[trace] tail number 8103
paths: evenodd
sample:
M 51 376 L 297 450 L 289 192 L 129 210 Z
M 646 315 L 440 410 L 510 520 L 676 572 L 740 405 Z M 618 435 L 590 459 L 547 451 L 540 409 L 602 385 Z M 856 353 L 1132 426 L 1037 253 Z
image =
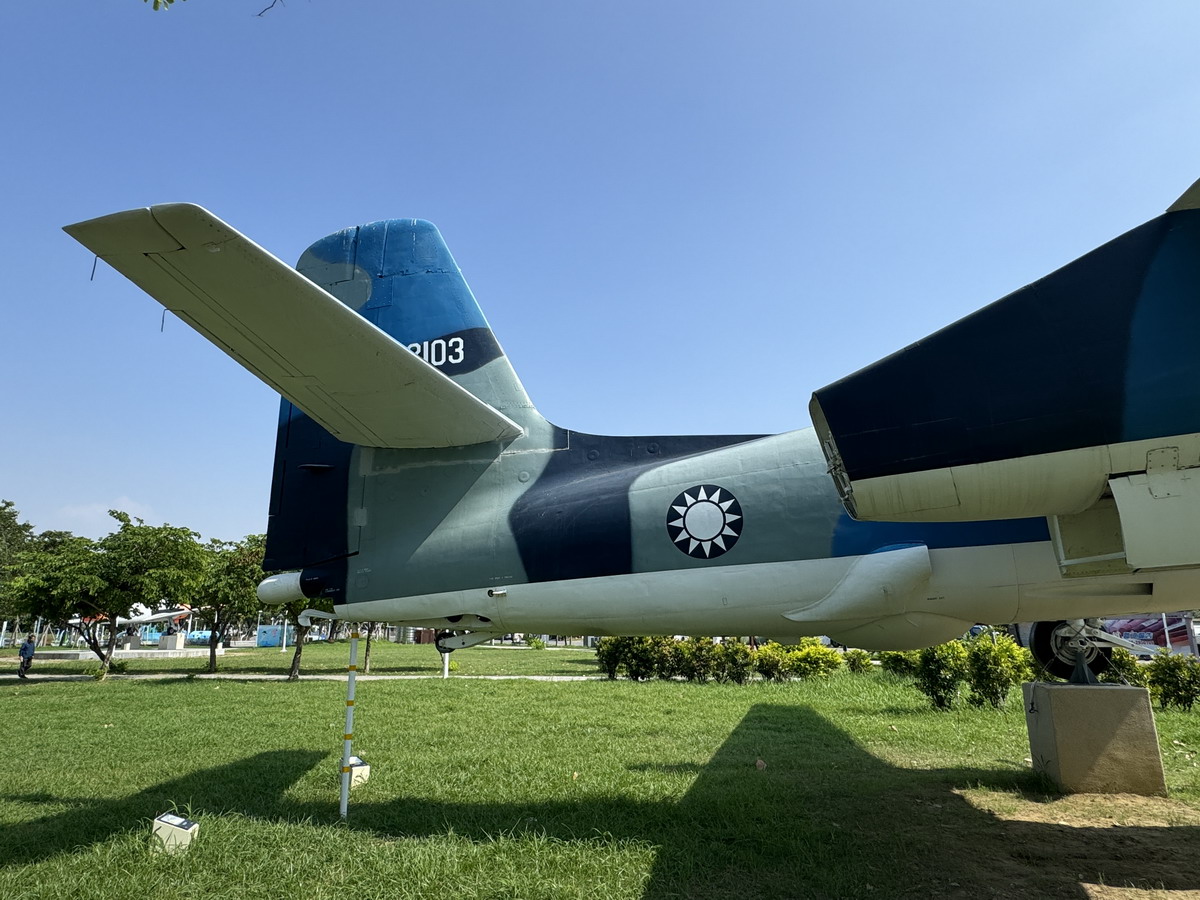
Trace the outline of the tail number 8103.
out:
M 439 367 L 449 364 L 458 364 L 463 362 L 465 358 L 465 343 L 463 337 L 455 337 L 448 339 L 435 339 L 407 345 L 409 350 L 433 366 Z

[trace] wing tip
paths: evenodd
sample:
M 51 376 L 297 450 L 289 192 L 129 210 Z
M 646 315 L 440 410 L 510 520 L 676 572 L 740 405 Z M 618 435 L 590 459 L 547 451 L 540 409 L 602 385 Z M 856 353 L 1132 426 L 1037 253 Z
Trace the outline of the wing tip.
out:
M 1167 210 L 1167 212 L 1173 212 L 1200 208 L 1200 180 L 1196 180 Z

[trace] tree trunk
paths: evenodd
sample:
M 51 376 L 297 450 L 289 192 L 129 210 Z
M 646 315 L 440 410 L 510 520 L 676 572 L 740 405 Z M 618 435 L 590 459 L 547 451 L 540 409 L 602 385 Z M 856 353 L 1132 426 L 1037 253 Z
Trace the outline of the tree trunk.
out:
M 99 678 L 101 680 L 105 679 L 109 673 L 112 656 L 116 646 L 117 636 L 117 630 L 115 624 L 109 628 L 109 633 L 107 645 L 102 656 Z
M 287 680 L 292 681 L 298 680 L 300 675 L 300 664 L 304 641 L 311 626 L 304 626 L 297 624 L 295 632 L 295 639 L 294 654 L 292 660 L 291 666 Z
M 106 670 L 105 656 L 103 648 L 100 646 L 96 632 L 96 623 L 87 623 L 81 620 L 80 625 L 75 626 L 88 649 L 92 651 L 101 662 Z
M 366 640 L 363 664 L 363 674 L 369 674 L 370 668 L 370 660 L 373 632 L 375 628 L 375 622 L 371 621 L 366 623 Z
M 217 672 L 217 648 L 221 633 L 221 626 L 219 621 L 214 621 L 210 626 L 209 649 L 209 658 L 207 671 L 210 675 Z

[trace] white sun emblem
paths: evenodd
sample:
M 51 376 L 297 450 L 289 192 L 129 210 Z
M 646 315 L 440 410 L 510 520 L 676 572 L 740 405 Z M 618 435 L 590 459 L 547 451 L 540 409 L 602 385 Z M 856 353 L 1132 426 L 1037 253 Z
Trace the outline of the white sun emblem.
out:
M 717 557 L 731 549 L 738 540 L 742 529 L 742 510 L 736 498 L 726 490 L 714 485 L 698 485 L 679 494 L 671 504 L 666 523 L 669 536 L 679 550 L 695 558 L 708 559 Z

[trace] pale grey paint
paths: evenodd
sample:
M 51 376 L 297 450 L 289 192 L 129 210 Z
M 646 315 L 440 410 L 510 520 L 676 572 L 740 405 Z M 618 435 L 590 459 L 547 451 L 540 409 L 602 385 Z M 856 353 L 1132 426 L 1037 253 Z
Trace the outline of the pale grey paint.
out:
M 639 572 L 828 557 L 834 526 L 842 510 L 830 480 L 812 428 L 771 436 L 671 462 L 640 475 L 632 485 L 630 503 L 633 532 L 633 570 Z M 732 493 L 741 505 L 743 517 L 738 542 L 716 561 L 690 557 L 674 544 L 666 528 L 666 516 L 679 493 L 700 484 L 715 484 Z
M 457 581 L 487 587 L 524 581 L 527 577 L 508 520 L 508 512 L 523 493 L 540 478 L 553 452 L 554 430 L 531 406 L 505 357 L 500 357 L 481 369 L 455 379 L 469 389 L 486 384 L 505 394 L 506 408 L 526 432 L 508 445 L 484 444 L 432 452 L 424 451 L 357 448 L 353 462 L 348 514 L 351 547 L 360 551 L 351 561 L 347 589 L 347 603 L 361 598 L 431 592 L 446 584 L 448 570 Z

